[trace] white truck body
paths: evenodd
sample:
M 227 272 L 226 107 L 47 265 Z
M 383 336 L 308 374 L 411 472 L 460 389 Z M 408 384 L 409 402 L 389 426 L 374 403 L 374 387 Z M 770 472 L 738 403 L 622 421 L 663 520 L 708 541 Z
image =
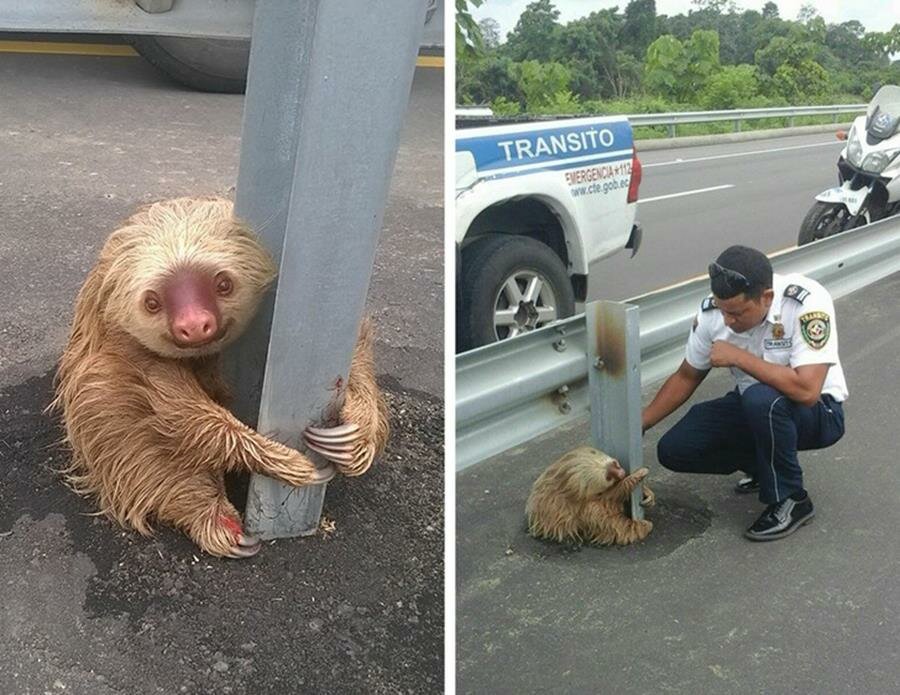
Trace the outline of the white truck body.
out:
M 565 237 L 569 273 L 587 275 L 591 263 L 623 249 L 632 237 L 637 203 L 627 203 L 634 151 L 631 126 L 625 117 L 592 117 L 557 121 L 495 126 L 456 131 L 456 242 L 462 246 L 471 232 L 473 221 L 486 209 L 503 202 L 532 197 L 544 203 L 558 219 Z

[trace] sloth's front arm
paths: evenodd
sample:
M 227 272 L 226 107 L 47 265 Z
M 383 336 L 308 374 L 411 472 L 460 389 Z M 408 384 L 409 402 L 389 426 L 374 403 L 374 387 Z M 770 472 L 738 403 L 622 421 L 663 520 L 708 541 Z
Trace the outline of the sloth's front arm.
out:
M 628 500 L 634 490 L 649 473 L 649 471 L 646 467 L 642 467 L 622 480 L 618 485 L 613 488 L 613 494 L 622 501 Z
M 191 372 L 186 367 L 167 367 L 153 370 L 149 377 L 151 405 L 154 413 L 154 427 L 160 435 L 170 440 L 175 456 L 182 465 L 219 470 L 244 470 L 272 477 L 294 486 L 300 486 L 325 482 L 334 476 L 334 468 L 329 465 L 319 469 L 308 457 L 291 448 L 264 436 L 243 423 L 227 410 L 213 401 L 201 387 Z

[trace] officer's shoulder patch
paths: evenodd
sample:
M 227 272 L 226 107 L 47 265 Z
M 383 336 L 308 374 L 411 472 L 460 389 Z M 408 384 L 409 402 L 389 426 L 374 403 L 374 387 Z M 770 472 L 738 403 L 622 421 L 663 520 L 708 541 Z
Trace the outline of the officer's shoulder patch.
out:
M 809 346 L 816 350 L 823 348 L 827 343 L 829 339 L 831 331 L 830 317 L 828 313 L 820 311 L 804 313 L 799 319 L 802 337 Z
M 796 284 L 790 284 L 785 288 L 784 295 L 786 297 L 792 298 L 802 304 L 807 297 L 809 296 L 810 292 L 804 288 Z
M 701 310 L 706 311 L 718 308 L 714 296 L 710 296 L 705 298 L 701 304 Z

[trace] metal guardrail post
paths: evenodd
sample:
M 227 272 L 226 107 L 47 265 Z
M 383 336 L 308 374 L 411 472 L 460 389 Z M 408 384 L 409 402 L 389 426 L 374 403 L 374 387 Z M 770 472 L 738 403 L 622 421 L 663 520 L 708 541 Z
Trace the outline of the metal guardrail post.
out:
M 738 118 L 734 120 L 734 132 L 741 132 L 741 120 L 742 119 Z
M 236 414 L 262 432 L 299 450 L 304 426 L 318 419 L 334 398 L 338 379 L 346 379 L 366 296 L 403 119 L 406 111 L 427 4 L 421 0 L 371 0 L 363 13 L 356 4 L 325 1 L 267 0 L 256 3 L 235 212 L 255 229 L 274 256 L 280 270 L 276 293 L 265 300 L 255 320 L 228 356 L 228 369 L 237 393 Z M 265 539 L 311 534 L 317 529 L 325 485 L 293 489 L 261 476 L 252 476 L 245 519 L 248 531 Z M 367 37 L 349 46 L 346 36 Z
M 600 449 L 617 459 L 626 471 L 632 472 L 642 466 L 640 325 L 638 307 L 610 300 L 587 303 L 585 315 L 587 334 L 587 353 L 592 437 L 596 448 Z M 633 493 L 631 501 L 631 518 L 643 520 L 642 490 L 639 485 Z
M 676 126 L 673 122 L 672 124 L 668 125 L 668 135 L 671 139 L 676 137 Z

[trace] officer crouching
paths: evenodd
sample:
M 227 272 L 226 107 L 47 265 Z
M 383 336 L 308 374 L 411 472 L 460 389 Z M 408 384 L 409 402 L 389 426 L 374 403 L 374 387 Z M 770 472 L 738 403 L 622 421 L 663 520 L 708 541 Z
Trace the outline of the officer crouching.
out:
M 737 387 L 722 397 L 695 405 L 658 443 L 658 460 L 664 467 L 677 472 L 728 474 L 740 470 L 748 476 L 738 483 L 736 492 L 757 492 L 766 509 L 744 535 L 753 541 L 767 541 L 787 536 L 812 519 L 815 508 L 805 488 L 797 451 L 829 447 L 844 435 L 843 403 L 849 395 L 839 358 L 833 299 L 820 284 L 801 275 L 774 275 L 769 259 L 756 249 L 732 245 L 708 266 L 712 295 L 702 302 L 688 340 L 684 362 L 666 381 L 641 417 L 644 432 L 682 405 L 694 392 L 712 367 L 729 367 Z

